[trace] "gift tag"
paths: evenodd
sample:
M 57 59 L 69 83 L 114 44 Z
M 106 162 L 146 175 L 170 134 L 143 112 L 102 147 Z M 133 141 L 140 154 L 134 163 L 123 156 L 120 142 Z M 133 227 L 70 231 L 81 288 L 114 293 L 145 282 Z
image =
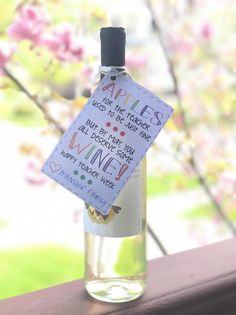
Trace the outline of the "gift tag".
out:
M 43 167 L 42 171 L 55 181 L 66 188 L 105 215 L 131 175 L 162 128 L 173 112 L 172 108 L 159 98 L 135 82 L 126 75 L 114 71 L 114 76 L 106 75 L 101 81 L 83 109 L 62 137 Z

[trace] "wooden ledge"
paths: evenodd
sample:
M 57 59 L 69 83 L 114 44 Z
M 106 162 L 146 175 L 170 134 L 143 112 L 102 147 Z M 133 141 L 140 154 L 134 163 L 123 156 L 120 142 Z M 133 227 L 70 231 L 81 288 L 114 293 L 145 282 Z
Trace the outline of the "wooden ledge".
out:
M 121 314 L 119 315 L 140 314 L 171 315 L 236 315 L 236 239 L 231 239 L 226 241 L 157 259 L 149 262 L 148 283 L 146 291 L 144 295 L 136 301 L 120 304 L 113 304 L 98 302 L 89 297 L 84 289 L 82 280 L 70 282 L 60 285 L 11 298 L 0 301 L 0 315 L 90 315 Z

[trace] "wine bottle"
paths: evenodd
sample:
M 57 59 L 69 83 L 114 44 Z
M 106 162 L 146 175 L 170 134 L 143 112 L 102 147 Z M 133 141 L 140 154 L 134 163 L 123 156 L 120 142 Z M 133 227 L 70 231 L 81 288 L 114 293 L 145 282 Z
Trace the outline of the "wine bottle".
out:
M 103 215 L 94 208 L 86 204 L 86 208 L 84 212 L 85 244 L 85 287 L 90 295 L 99 300 L 110 302 L 123 302 L 132 300 L 137 298 L 144 293 L 146 281 L 146 164 L 144 158 L 122 190 L 107 214 Z M 101 73 L 108 71 L 111 67 L 121 71 L 125 69 L 125 30 L 122 28 L 109 27 L 101 29 L 100 35 L 101 39 Z

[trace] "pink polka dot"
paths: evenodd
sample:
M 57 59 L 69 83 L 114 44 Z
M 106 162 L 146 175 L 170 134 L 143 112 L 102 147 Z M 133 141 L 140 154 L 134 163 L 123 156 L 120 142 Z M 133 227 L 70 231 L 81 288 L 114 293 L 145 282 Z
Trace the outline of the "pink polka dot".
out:
M 114 126 L 113 131 L 118 131 L 118 129 L 119 128 L 115 127 Z
M 110 127 L 111 125 L 110 121 L 109 123 L 108 121 L 106 124 L 107 127 Z
M 123 132 L 122 130 L 120 133 L 121 136 L 124 136 L 125 134 L 124 130 Z

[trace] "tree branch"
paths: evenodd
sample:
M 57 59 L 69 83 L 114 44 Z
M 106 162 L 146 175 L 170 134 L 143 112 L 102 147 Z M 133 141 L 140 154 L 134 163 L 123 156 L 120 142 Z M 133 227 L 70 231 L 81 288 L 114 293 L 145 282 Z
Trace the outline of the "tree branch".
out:
M 163 255 L 168 255 L 168 253 L 166 249 L 158 237 L 149 224 L 147 224 L 147 230 L 152 238 L 153 238 L 154 242 L 156 243 Z
M 167 63 L 169 72 L 173 82 L 174 94 L 176 95 L 178 106 L 182 120 L 183 124 L 183 128 L 189 140 L 191 140 L 191 135 L 189 126 L 186 117 L 185 111 L 183 107 L 181 97 L 178 79 L 176 73 L 174 63 L 170 55 L 169 54 L 164 42 L 163 33 L 157 19 L 155 15 L 152 7 L 151 0 L 146 0 L 146 4 L 149 10 L 151 16 L 152 22 L 153 30 L 157 35 L 162 49 Z M 230 230 L 231 230 L 232 234 L 236 236 L 236 228 L 229 218 L 227 216 L 224 211 L 223 207 L 218 202 L 212 192 L 207 180 L 201 173 L 198 166 L 196 161 L 194 149 L 192 147 L 190 151 L 191 156 L 189 162 L 192 169 L 196 175 L 199 182 L 201 186 L 214 206 L 217 213 L 223 220 Z
M 32 94 L 6 67 L 2 67 L 3 70 L 7 77 L 11 79 L 16 85 L 32 102 L 41 110 L 44 115 L 45 119 L 50 123 L 62 134 L 66 131 L 65 130 L 46 110 L 44 106 L 39 100 L 37 97 Z

